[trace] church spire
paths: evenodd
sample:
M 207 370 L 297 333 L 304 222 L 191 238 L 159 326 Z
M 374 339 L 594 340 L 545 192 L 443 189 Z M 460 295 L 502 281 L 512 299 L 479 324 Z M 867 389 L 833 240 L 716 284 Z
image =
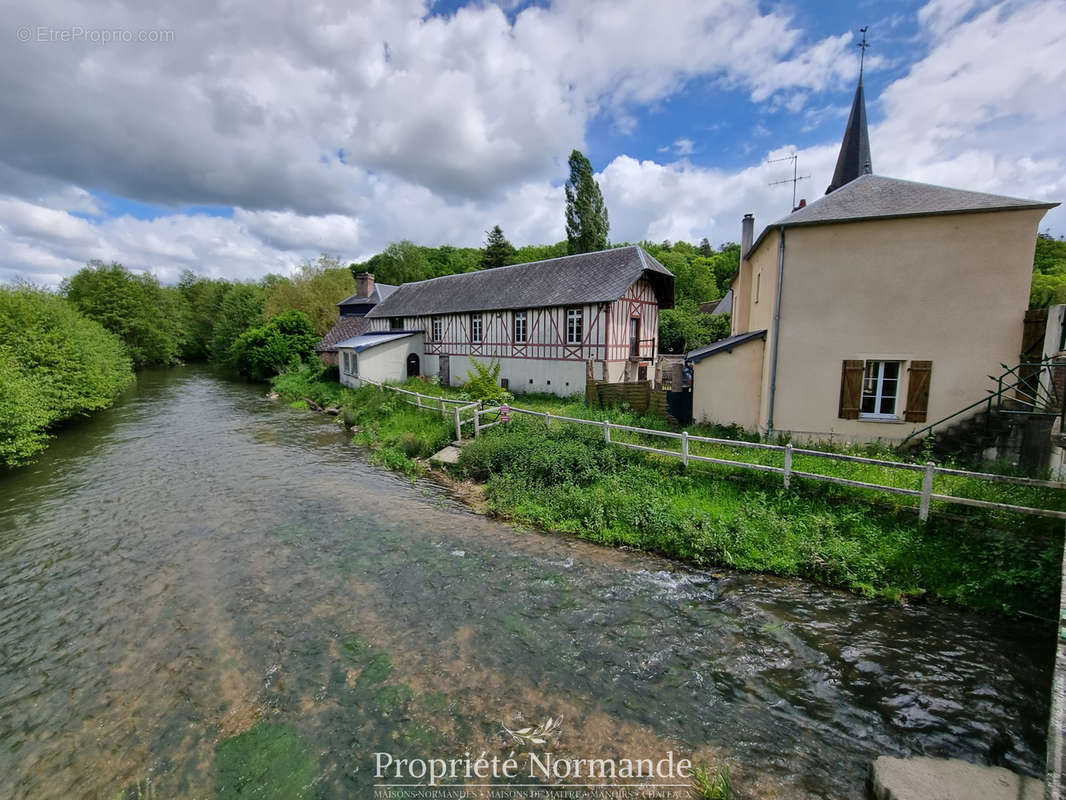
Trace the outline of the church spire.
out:
M 826 192 L 826 195 L 864 174 L 872 174 L 872 165 L 863 86 L 863 66 L 865 50 L 869 45 L 866 40 L 867 27 L 862 27 L 861 32 L 864 36 L 859 44 L 861 50 L 859 79 L 832 181 Z

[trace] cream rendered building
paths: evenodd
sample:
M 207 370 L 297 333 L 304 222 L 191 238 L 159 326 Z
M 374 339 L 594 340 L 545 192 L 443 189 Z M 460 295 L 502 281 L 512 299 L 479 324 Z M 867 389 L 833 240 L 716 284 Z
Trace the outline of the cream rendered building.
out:
M 861 78 L 832 185 L 823 198 L 768 226 L 753 242 L 754 219 L 748 214 L 743 223 L 741 264 L 733 283 L 732 336 L 686 355 L 693 370 L 693 411 L 696 420 L 733 424 L 768 435 L 789 434 L 799 440 L 896 442 L 984 397 L 1004 364 L 1018 364 L 1039 222 L 1053 204 L 952 189 L 872 175 Z

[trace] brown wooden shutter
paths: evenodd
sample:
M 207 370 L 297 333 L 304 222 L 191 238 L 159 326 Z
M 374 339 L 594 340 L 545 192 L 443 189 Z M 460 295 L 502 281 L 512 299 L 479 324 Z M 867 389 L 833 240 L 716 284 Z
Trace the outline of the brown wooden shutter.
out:
M 906 409 L 904 413 L 904 419 L 908 422 L 926 422 L 931 378 L 932 361 L 911 361 L 908 369 L 909 377 Z
M 839 410 L 838 414 L 841 419 L 858 419 L 862 392 L 862 383 L 865 364 L 864 360 L 843 360 Z

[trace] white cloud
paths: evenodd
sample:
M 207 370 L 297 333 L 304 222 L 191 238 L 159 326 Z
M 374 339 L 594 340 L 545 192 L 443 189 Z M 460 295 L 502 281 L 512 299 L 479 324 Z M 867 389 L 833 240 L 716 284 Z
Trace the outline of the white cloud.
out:
M 420 0 L 348 2 L 191 4 L 177 14 L 172 3 L 120 1 L 90 9 L 84 0 L 41 5 L 19 0 L 0 10 L 5 22 L 61 27 L 91 19 L 97 27 L 173 28 L 174 42 L 152 46 L 37 43 L 0 47 L 0 280 L 18 274 L 54 283 L 91 258 L 114 259 L 172 280 L 185 268 L 239 279 L 285 270 L 324 251 L 355 261 L 402 237 L 430 244 L 477 245 L 497 222 L 517 244 L 560 240 L 566 157 L 597 118 L 621 132 L 637 130 L 643 112 L 696 80 L 713 88 L 742 89 L 752 100 L 752 135 L 769 133 L 757 114 L 760 109 L 798 116 L 798 131 L 847 112 L 825 90 L 847 89 L 858 70 L 852 34 L 815 38 L 805 34 L 779 5 L 764 13 L 754 0 L 652 3 L 647 0 L 558 0 L 549 7 L 530 5 L 509 17 L 490 2 L 467 7 L 446 18 L 431 16 Z M 871 102 L 874 169 L 883 174 L 1035 198 L 1066 199 L 1066 166 L 1058 139 L 1066 124 L 1066 9 L 1059 0 L 1027 0 L 993 5 L 985 0 L 932 0 L 917 17 L 924 28 L 913 65 Z M 766 165 L 768 137 L 751 148 L 749 165 L 727 171 L 693 166 L 687 157 L 707 150 L 701 142 L 679 137 L 661 146 L 667 165 L 617 154 L 600 175 L 616 240 L 736 240 L 741 214 L 752 210 L 763 224 L 790 210 L 791 186 L 766 186 L 782 176 Z M 838 140 L 800 150 L 800 197 L 819 198 L 832 172 Z M 103 216 L 89 189 L 174 209 L 174 213 L 151 220 Z M 232 219 L 180 212 L 189 203 L 233 206 Z M 1066 215 L 1058 209 L 1047 218 L 1058 231 L 1066 229 Z M 873 53 L 866 65 L 874 71 L 888 59 Z

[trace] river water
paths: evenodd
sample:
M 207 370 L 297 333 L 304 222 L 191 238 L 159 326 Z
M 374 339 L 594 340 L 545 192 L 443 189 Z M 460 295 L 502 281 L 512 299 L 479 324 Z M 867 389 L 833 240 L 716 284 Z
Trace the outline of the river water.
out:
M 265 399 L 261 388 L 223 380 L 202 368 L 146 372 L 114 408 L 64 430 L 39 463 L 0 478 L 0 796 L 19 798 L 373 797 L 375 753 L 422 758 L 527 752 L 500 732 L 563 718 L 546 748 L 561 758 L 683 757 L 729 767 L 738 797 L 861 798 L 868 761 L 879 754 L 953 756 L 1039 774 L 1042 765 L 1053 635 L 1046 625 L 998 621 L 945 608 L 895 606 L 795 581 L 686 568 L 664 560 L 516 528 L 470 513 L 434 483 L 412 481 L 372 466 L 332 420 Z

